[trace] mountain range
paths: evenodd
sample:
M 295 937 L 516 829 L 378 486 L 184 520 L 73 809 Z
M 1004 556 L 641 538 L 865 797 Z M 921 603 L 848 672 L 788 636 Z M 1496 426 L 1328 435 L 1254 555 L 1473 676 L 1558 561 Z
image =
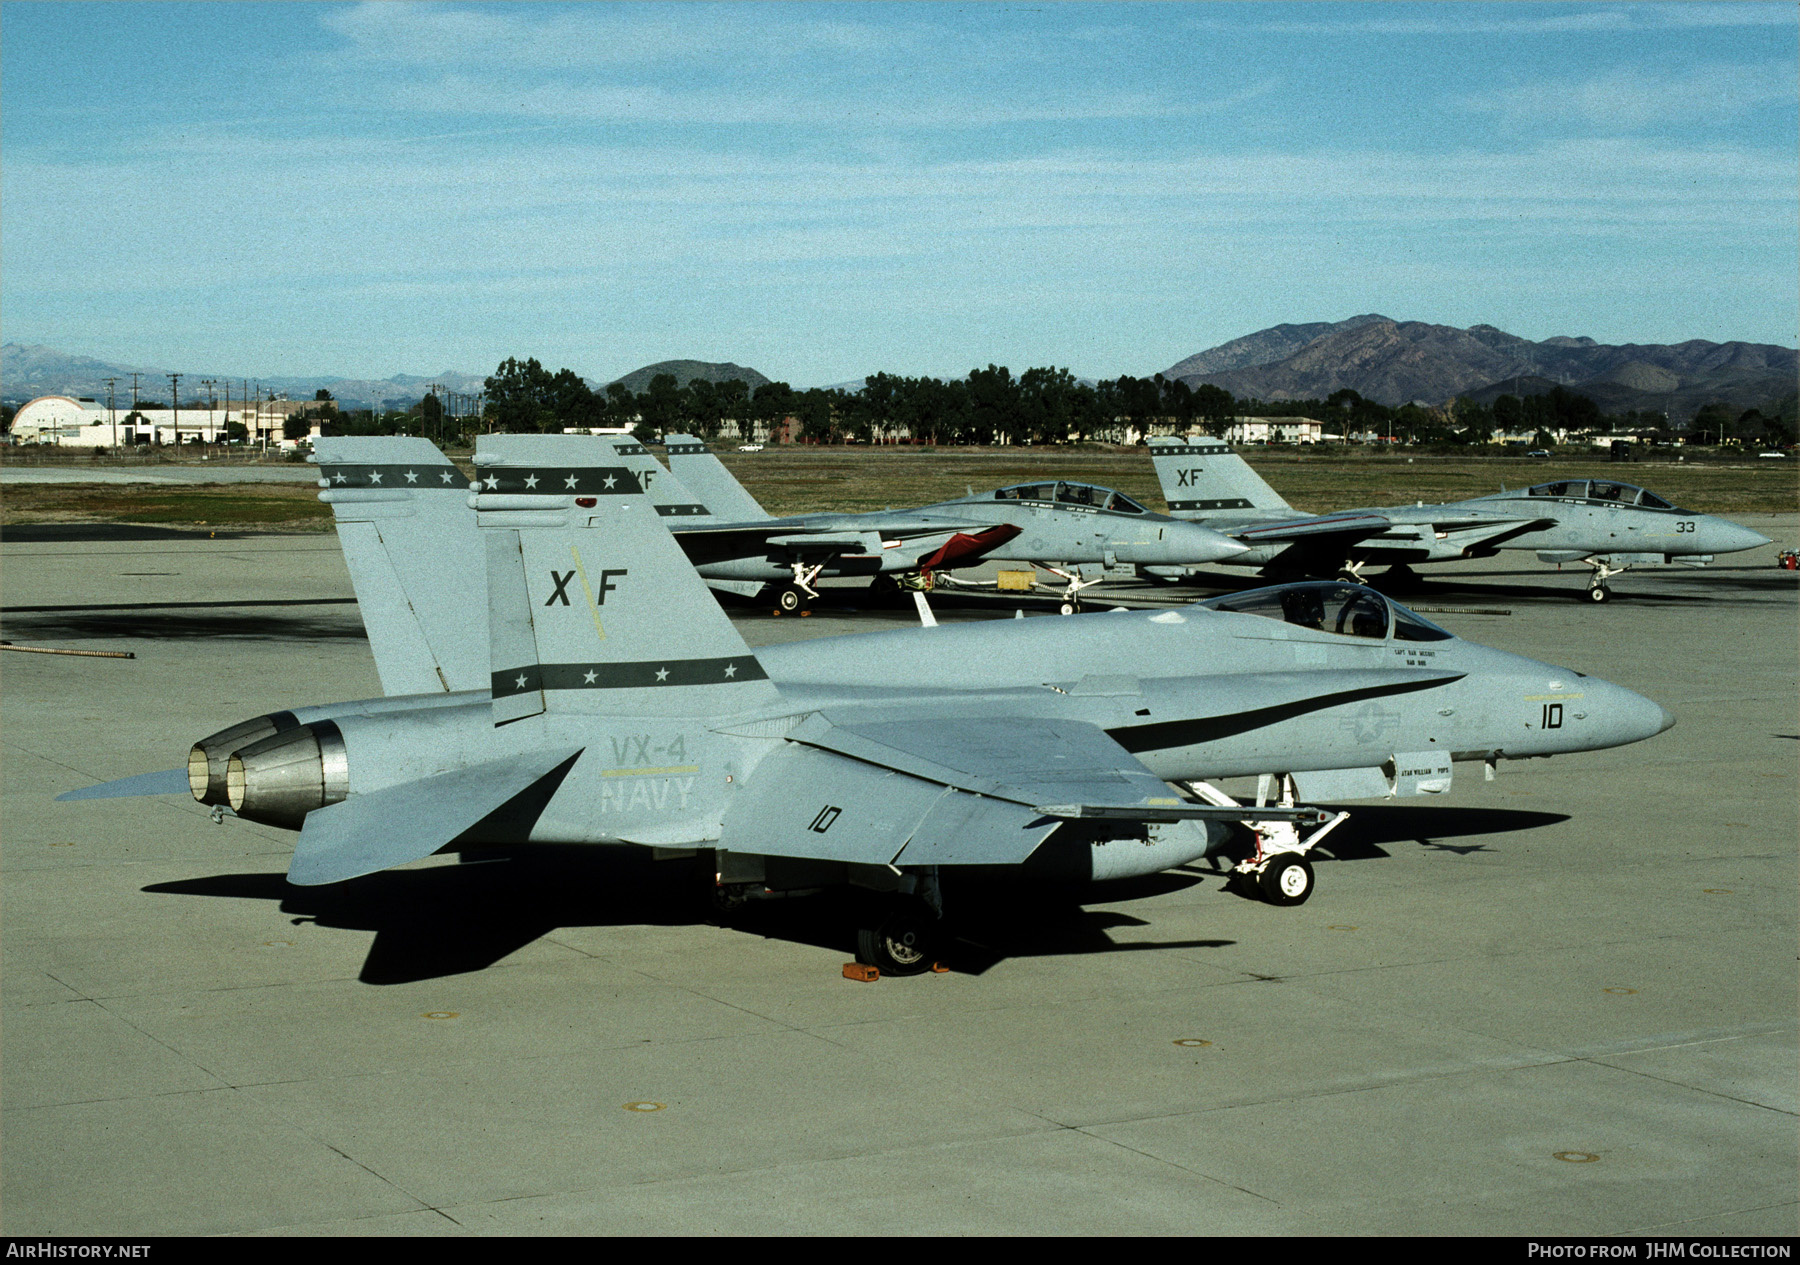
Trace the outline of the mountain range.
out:
M 1190 356 L 1163 372 L 1193 387 L 1207 382 L 1240 397 L 1268 400 L 1322 399 L 1345 387 L 1388 407 L 1411 401 L 1436 405 L 1462 395 L 1485 402 L 1502 394 L 1545 394 L 1559 385 L 1593 399 L 1607 414 L 1646 409 L 1666 413 L 1672 422 L 1685 422 L 1703 405 L 1717 401 L 1739 409 L 1765 405 L 1795 393 L 1800 370 L 1800 351 L 1775 345 L 1694 340 L 1676 344 L 1600 344 L 1591 338 L 1560 336 L 1533 342 L 1482 323 L 1465 329 L 1365 314 L 1339 322 L 1275 326 Z
M 108 378 L 115 379 L 114 398 L 126 406 L 131 402 L 132 374 L 137 373 L 139 399 L 167 403 L 170 392 L 169 371 L 156 367 L 120 364 L 62 352 L 49 347 L 8 342 L 0 347 L 0 396 L 12 403 L 55 394 L 106 400 Z M 447 393 L 474 394 L 482 390 L 485 376 L 449 370 L 433 375 L 399 374 L 381 381 L 333 375 L 260 377 L 184 370 L 180 370 L 183 402 L 207 397 L 203 379 L 216 379 L 213 395 L 223 401 L 228 382 L 232 399 L 241 399 L 247 383 L 252 391 L 260 384 L 264 397 L 284 393 L 291 399 L 311 399 L 320 388 L 329 390 L 334 400 L 351 407 L 407 407 L 421 399 L 434 384 Z

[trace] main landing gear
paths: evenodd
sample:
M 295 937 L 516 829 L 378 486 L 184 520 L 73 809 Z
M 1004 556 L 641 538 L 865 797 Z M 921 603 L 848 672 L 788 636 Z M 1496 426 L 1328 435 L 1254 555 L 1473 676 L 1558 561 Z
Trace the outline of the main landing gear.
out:
M 857 935 L 857 960 L 885 975 L 904 976 L 923 974 L 936 967 L 938 951 L 944 941 L 942 926 L 943 904 L 942 891 L 935 868 L 902 875 L 898 890 L 879 896 L 872 894 L 863 908 Z
M 857 930 L 857 961 L 878 969 L 883 975 L 906 976 L 928 972 L 936 961 L 935 949 L 940 940 L 940 918 L 923 900 L 902 898 L 886 908 L 877 919 Z
M 827 559 L 813 565 L 798 561 L 792 563 L 793 580 L 778 589 L 776 595 L 777 614 L 793 614 L 805 610 L 820 596 L 813 583 L 828 563 Z

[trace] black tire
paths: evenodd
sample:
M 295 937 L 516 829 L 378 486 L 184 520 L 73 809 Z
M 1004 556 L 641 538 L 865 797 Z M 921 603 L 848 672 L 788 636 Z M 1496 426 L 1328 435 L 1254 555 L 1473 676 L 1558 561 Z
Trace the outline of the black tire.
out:
M 793 613 L 802 609 L 810 600 L 805 592 L 796 585 L 787 585 L 780 589 L 777 595 L 777 604 L 780 610 L 785 613 Z
M 860 962 L 877 967 L 884 975 L 905 976 L 925 973 L 933 966 L 937 930 L 935 917 L 925 907 L 908 904 L 892 910 L 877 926 L 859 928 L 857 938 L 857 957 Z
M 1313 871 L 1309 861 L 1299 854 L 1281 854 L 1267 863 L 1258 878 L 1258 885 L 1265 899 L 1277 906 L 1292 906 L 1304 903 L 1311 895 L 1315 885 Z
M 1075 614 L 1080 612 L 1080 604 L 1070 601 L 1064 601 L 1060 607 L 1060 614 L 1067 616 Z
M 1612 596 L 1610 589 L 1603 585 L 1593 585 L 1586 592 L 1587 601 L 1596 604 L 1602 604 L 1611 600 Z

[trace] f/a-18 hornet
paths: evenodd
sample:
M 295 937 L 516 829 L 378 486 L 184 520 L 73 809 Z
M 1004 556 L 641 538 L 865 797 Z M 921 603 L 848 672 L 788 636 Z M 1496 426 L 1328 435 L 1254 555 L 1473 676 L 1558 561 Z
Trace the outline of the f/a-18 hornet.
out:
M 1150 451 L 1171 516 L 1214 527 L 1251 547 L 1226 565 L 1259 566 L 1268 575 L 1358 575 L 1364 565 L 1389 565 L 1403 578 L 1409 565 L 1493 556 L 1500 550 L 1532 550 L 1546 563 L 1581 563 L 1593 568 L 1585 598 L 1597 604 L 1611 599 L 1610 579 L 1634 566 L 1673 563 L 1704 566 L 1714 556 L 1769 544 L 1769 538 L 1727 520 L 1678 508 L 1644 488 L 1609 480 L 1562 480 L 1450 503 L 1347 511 L 1319 516 L 1300 515 L 1223 441 L 1161 438 L 1150 441 Z M 1151 568 L 1149 573 L 1172 576 L 1178 572 Z
M 258 717 L 200 740 L 181 769 L 86 789 L 60 798 L 168 792 L 179 781 L 216 812 L 299 831 L 288 879 L 300 886 L 337 883 L 444 852 L 533 843 L 707 850 L 727 900 L 824 887 L 863 889 L 859 956 L 890 974 L 923 971 L 933 960 L 947 874 L 976 870 L 1087 880 L 1149 874 L 1228 850 L 1232 821 L 1250 825 L 1256 845 L 1234 868 L 1275 904 L 1297 904 L 1312 893 L 1311 849 L 1346 816 L 1307 803 L 1446 790 L 1457 760 L 1486 763 L 1611 747 L 1648 738 L 1674 722 L 1655 702 L 1596 678 L 1462 641 L 1373 591 L 1345 583 L 1301 583 L 1245 593 L 1177 610 L 1002 621 L 825 638 L 751 651 L 698 578 L 635 479 L 588 440 L 559 436 L 482 436 L 472 492 L 485 558 L 488 689 L 345 702 Z M 1256 804 L 1241 804 L 1212 785 L 1213 779 L 1264 774 Z

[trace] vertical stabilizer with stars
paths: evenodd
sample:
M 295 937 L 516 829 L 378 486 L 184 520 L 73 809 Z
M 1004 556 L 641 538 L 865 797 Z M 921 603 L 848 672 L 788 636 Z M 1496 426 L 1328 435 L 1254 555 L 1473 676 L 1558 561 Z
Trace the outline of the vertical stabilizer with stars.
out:
M 780 702 L 780 694 L 699 577 L 628 469 L 598 440 L 585 436 L 495 435 L 479 437 L 476 459 L 479 490 L 472 498 L 486 554 L 494 720 L 498 726 L 541 713 L 654 716 L 720 716 L 746 712 Z
M 1171 517 L 1196 519 L 1258 511 L 1290 516 L 1298 513 L 1228 445 L 1212 438 L 1189 439 L 1158 438 L 1150 441 L 1149 449 Z
M 658 515 L 673 529 L 688 526 L 711 525 L 720 521 L 704 503 L 651 455 L 644 445 L 629 435 L 601 436 L 601 441 L 634 476 Z
M 384 694 L 392 696 L 480 689 L 488 684 L 487 648 L 479 626 L 486 595 L 473 513 L 468 510 L 468 478 L 426 439 L 415 437 L 321 437 L 314 442 L 314 460 L 320 471 L 321 500 L 330 505 Z
M 702 440 L 688 435 L 671 434 L 664 437 L 670 470 L 686 488 L 694 492 L 717 518 L 730 522 L 753 522 L 766 520 L 771 517 L 744 488 Z

